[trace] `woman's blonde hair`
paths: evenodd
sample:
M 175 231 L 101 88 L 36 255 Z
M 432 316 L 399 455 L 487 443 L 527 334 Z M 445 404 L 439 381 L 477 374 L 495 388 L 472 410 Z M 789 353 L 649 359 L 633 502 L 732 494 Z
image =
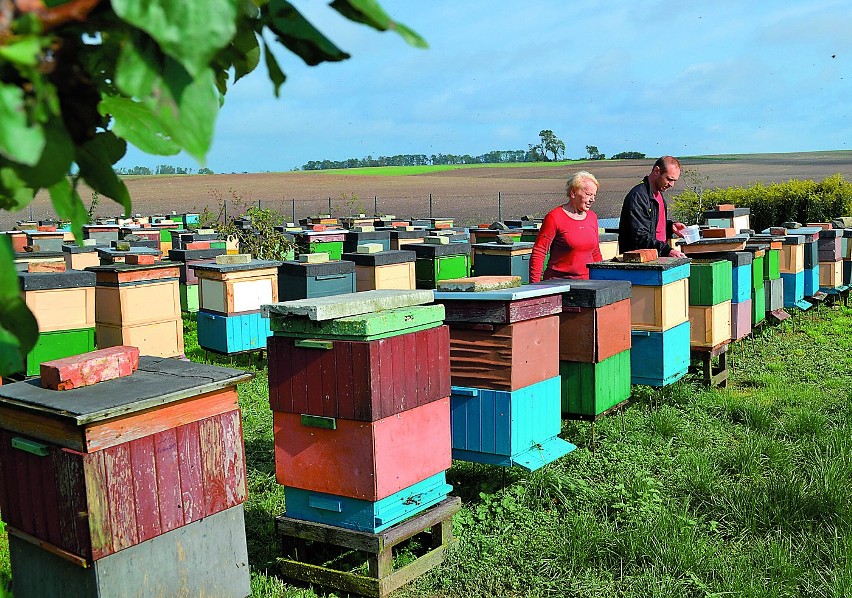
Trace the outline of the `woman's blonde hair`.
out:
M 585 180 L 591 181 L 599 190 L 600 184 L 594 175 L 587 171 L 579 171 L 571 176 L 567 181 L 566 186 L 566 196 L 569 196 L 571 191 L 578 191 Z

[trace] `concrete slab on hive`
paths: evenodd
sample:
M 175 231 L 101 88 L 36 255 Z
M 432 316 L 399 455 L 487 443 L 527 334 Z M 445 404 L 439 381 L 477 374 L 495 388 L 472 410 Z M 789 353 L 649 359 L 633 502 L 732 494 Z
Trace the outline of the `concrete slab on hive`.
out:
M 312 320 L 319 321 L 363 314 L 389 309 L 432 303 L 434 299 L 433 290 L 372 290 L 353 293 L 335 295 L 326 297 L 303 299 L 262 306 L 263 317 L 294 316 L 305 316 Z

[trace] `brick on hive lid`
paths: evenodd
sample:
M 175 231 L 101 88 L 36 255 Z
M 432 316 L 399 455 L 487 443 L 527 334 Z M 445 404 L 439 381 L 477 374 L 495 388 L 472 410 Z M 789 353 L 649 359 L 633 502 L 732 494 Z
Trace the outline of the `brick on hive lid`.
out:
M 731 228 L 704 228 L 706 229 L 701 229 L 700 233 L 703 238 L 727 238 L 734 237 L 736 233 L 735 229 Z
M 770 235 L 775 236 L 786 236 L 787 234 L 787 229 L 783 227 L 770 227 L 769 232 Z
M 49 260 L 34 262 L 29 262 L 27 265 L 27 271 L 31 273 L 46 273 L 65 272 L 67 268 L 63 257 L 61 260 Z
M 130 375 L 138 368 L 139 358 L 139 348 L 131 346 L 117 346 L 65 358 L 44 362 L 40 365 L 41 381 L 42 387 L 60 391 L 88 386 L 104 381 Z
M 820 228 L 824 230 L 829 230 L 833 227 L 832 226 L 830 222 L 813 222 L 809 223 L 806 223 L 806 226 L 811 227 L 816 227 Z
M 444 235 L 430 235 L 425 237 L 423 242 L 427 244 L 446 245 L 450 243 L 449 238 Z
M 720 204 L 716 206 L 717 211 L 734 211 L 737 207 L 733 204 Z
M 252 258 L 250 254 L 223 254 L 215 256 L 215 263 L 218 265 L 225 265 L 246 264 L 250 263 Z
M 328 252 L 317 252 L 315 253 L 303 253 L 299 255 L 298 260 L 301 263 L 308 263 L 313 264 L 318 263 L 322 263 L 330 261 Z
M 125 263 L 131 265 L 152 265 L 156 262 L 154 254 L 132 254 L 132 253 L 125 257 Z
M 637 250 L 627 251 L 622 254 L 620 261 L 627 263 L 645 263 L 655 261 L 659 257 L 656 249 L 639 249 Z
M 327 230 L 327 226 L 323 224 L 315 224 L 311 225 L 310 230 L 317 232 L 319 232 Z
M 384 250 L 384 246 L 380 243 L 365 243 L 359 244 L 356 248 L 356 252 L 360 254 L 372 254 L 381 252 Z
M 216 231 L 213 229 L 206 228 L 204 229 L 198 229 L 197 232 L 200 235 L 209 235 L 216 234 Z

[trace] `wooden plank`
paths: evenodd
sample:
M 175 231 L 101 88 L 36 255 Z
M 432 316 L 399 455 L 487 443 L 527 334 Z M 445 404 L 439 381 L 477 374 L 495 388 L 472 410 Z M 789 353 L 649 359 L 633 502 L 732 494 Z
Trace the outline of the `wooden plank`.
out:
M 444 559 L 447 546 L 442 545 L 431 550 L 427 553 L 408 564 L 402 568 L 379 580 L 379 587 L 378 594 L 379 598 L 387 596 L 397 589 L 411 582 L 442 563 Z
M 284 576 L 303 581 L 360 595 L 380 598 L 378 580 L 364 576 L 283 558 L 278 558 L 279 569 Z
M 188 524 L 205 516 L 203 505 L 204 501 L 202 472 L 203 466 L 198 422 L 193 422 L 176 428 L 178 467 L 180 476 L 181 496 L 184 524 Z
M 226 508 L 230 508 L 245 501 L 247 495 L 245 454 L 242 427 L 241 413 L 238 408 L 229 413 L 218 416 L 222 422 L 224 445 L 224 461 L 226 504 Z
M 113 536 L 109 512 L 108 495 L 108 483 L 103 451 L 82 456 L 83 464 L 84 483 L 86 490 L 88 519 L 91 547 L 91 558 L 96 560 L 114 552 L 113 543 Z
M 81 432 L 77 427 L 65 421 L 45 415 L 12 407 L 0 406 L 0 420 L 4 429 L 9 431 L 26 435 L 37 439 L 82 451 L 85 448 Z
M 160 535 L 162 532 L 157 477 L 154 440 L 154 436 L 152 435 L 130 442 L 131 467 L 133 472 L 133 484 L 138 540 L 143 542 Z
M 130 449 L 127 444 L 121 444 L 104 450 L 104 465 L 106 476 L 113 551 L 118 551 L 138 543 L 138 537 L 134 496 L 133 489 Z
M 179 464 L 176 458 L 177 443 L 176 432 L 173 428 L 154 434 L 154 451 L 157 479 L 158 500 L 160 508 L 160 524 L 162 534 L 182 526 L 184 521 L 181 505 L 181 493 Z
M 220 418 L 210 418 L 200 422 L 200 440 L 202 449 L 202 470 L 204 490 L 204 511 L 206 516 L 223 510 L 227 505 L 227 496 L 225 484 L 225 460 L 224 455 L 225 451 L 222 426 Z

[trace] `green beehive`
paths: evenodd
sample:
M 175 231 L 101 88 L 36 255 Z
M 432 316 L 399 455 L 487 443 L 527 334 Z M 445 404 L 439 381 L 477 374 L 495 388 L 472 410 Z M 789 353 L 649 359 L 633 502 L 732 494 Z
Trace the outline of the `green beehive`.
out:
M 26 363 L 26 376 L 40 376 L 40 366 L 42 362 L 73 356 L 92 351 L 95 347 L 94 336 L 95 328 L 84 328 L 82 329 L 57 331 L 49 332 L 41 332 L 35 345 L 27 356 Z
M 300 253 L 328 253 L 329 257 L 329 260 L 340 260 L 343 252 L 343 241 L 318 241 L 300 245 L 299 249 Z
M 753 287 L 756 290 L 762 290 L 764 287 L 764 263 L 765 261 L 764 256 L 755 256 L 752 265 Z
M 764 258 L 764 279 L 771 280 L 778 279 L 781 277 L 780 272 L 780 250 L 770 249 L 766 251 Z
M 765 291 L 763 287 L 758 289 L 754 289 L 752 293 L 752 321 L 754 326 L 765 319 L 766 306 Z
M 732 300 L 732 263 L 727 260 L 701 260 L 695 259 L 691 264 L 689 279 L 689 304 L 693 306 L 712 306 L 723 302 Z
M 418 258 L 415 262 L 415 276 L 417 288 L 432 289 L 436 288 L 439 281 L 466 277 L 470 275 L 469 254 L 457 254 L 445 256 L 437 256 L 433 258 Z
M 188 312 L 192 313 L 199 311 L 199 297 L 198 293 L 199 289 L 199 285 L 195 284 L 191 285 L 180 284 L 179 288 L 181 308 L 182 312 Z
M 562 411 L 564 415 L 578 417 L 594 417 L 628 399 L 631 393 L 631 369 L 630 350 L 628 349 L 612 356 L 598 363 L 586 363 L 566 361 L 560 361 L 560 374 L 562 382 Z

